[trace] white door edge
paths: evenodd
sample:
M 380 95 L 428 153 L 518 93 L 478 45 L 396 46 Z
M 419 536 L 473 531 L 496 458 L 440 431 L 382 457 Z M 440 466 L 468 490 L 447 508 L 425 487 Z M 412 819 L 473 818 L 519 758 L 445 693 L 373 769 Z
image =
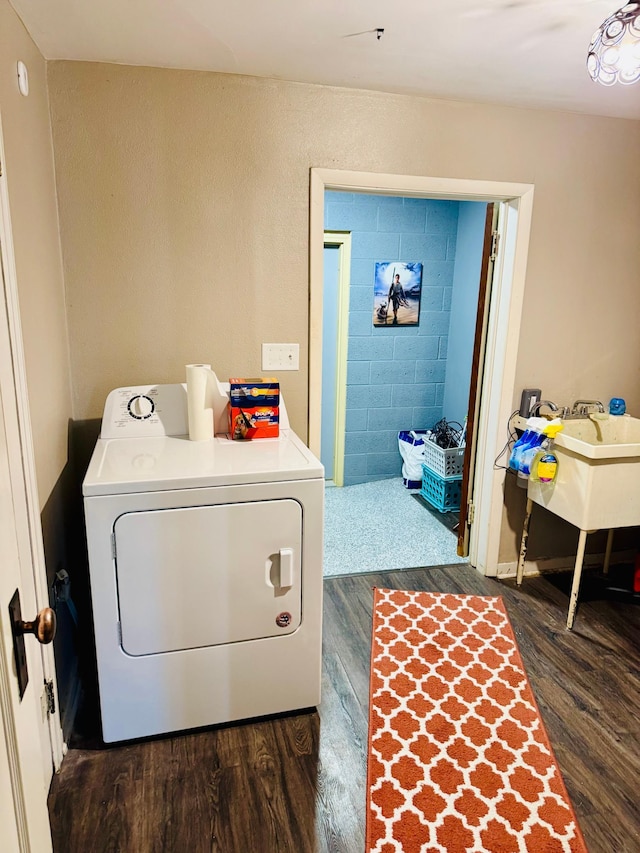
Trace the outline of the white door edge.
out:
M 511 412 L 529 242 L 534 188 L 531 184 L 432 177 L 383 174 L 312 168 L 310 178 L 310 284 L 309 369 L 309 446 L 313 452 L 319 453 L 320 433 L 322 357 L 322 303 L 324 227 L 324 194 L 327 189 L 394 195 L 476 201 L 503 202 L 499 227 L 503 232 L 492 285 L 491 304 L 494 311 L 487 332 L 487 368 L 483 374 L 476 468 L 470 496 L 474 495 L 475 519 L 471 529 L 469 560 L 484 575 L 494 576 L 497 572 L 503 504 L 502 490 L 505 471 L 494 470 L 493 463 L 503 442 L 504 427 Z
M 26 809 L 25 795 L 21 775 L 17 736 L 10 695 L 10 679 L 6 664 L 7 657 L 4 638 L 0 630 L 0 721 L 2 737 L 6 751 L 6 761 L 13 806 L 15 833 L 12 831 L 11 845 L 7 847 L 8 851 L 16 850 L 21 852 L 30 850 Z M 2 829 L 3 835 L 9 835 L 11 822 L 8 814 L 3 813 Z M 3 811 L 9 807 L 8 791 L 4 791 L 3 806 Z M 5 837 L 2 844 L 9 844 L 9 839 Z
M 494 462 L 504 441 L 505 426 L 511 414 L 524 291 L 526 266 L 533 199 L 533 187 L 529 192 L 520 197 L 501 204 L 498 227 L 500 243 L 491 297 L 486 357 L 486 375 L 483 379 L 479 425 L 477 464 L 475 487 L 476 518 L 471 530 L 470 547 L 470 560 L 484 575 L 497 576 L 504 500 L 503 493 L 506 470 L 494 468 Z
M 26 376 L 26 372 L 19 306 L 16 268 L 11 226 L 6 161 L 3 142 L 2 119 L 0 114 L 0 161 L 2 168 L 0 179 L 0 245 L 4 278 L 5 297 L 13 364 L 13 382 L 17 409 L 21 459 L 9 459 L 13 471 L 19 470 L 24 483 L 28 528 L 28 546 L 22 545 L 20 558 L 31 562 L 38 610 L 49 605 L 42 533 Z M 53 770 L 59 769 L 65 750 L 59 714 L 49 715 L 49 737 Z M 41 646 L 44 678 L 53 682 L 56 704 L 59 708 L 53 644 Z

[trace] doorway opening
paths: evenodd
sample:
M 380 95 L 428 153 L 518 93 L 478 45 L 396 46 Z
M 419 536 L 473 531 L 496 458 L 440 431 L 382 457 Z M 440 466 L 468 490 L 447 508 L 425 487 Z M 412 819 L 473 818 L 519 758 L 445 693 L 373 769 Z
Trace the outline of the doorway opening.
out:
M 501 250 L 496 261 L 493 285 L 486 293 L 475 332 L 479 361 L 474 405 L 469 405 L 470 419 L 468 427 L 472 439 L 465 454 L 465 477 L 463 481 L 462 526 L 458 554 L 462 557 L 468 553 L 470 563 L 485 575 L 496 575 L 502 505 L 502 481 L 505 473 L 494 470 L 493 462 L 504 422 L 511 409 L 532 201 L 533 186 L 527 185 L 348 172 L 333 170 L 311 169 L 311 267 L 309 439 L 311 448 L 322 457 L 322 358 L 324 245 L 327 220 L 325 213 L 325 190 L 383 196 L 392 204 L 409 199 L 417 209 L 419 200 L 447 200 L 454 205 L 466 201 L 496 203 L 497 220 L 496 231 L 501 239 Z M 384 537 L 397 514 L 395 504 L 377 511 L 370 506 L 368 516 L 379 517 L 378 537 Z M 393 567 L 406 568 L 397 553 Z M 346 455 L 348 460 L 349 435 L 347 431 Z M 351 322 L 364 322 L 364 314 Z M 353 252 L 354 259 L 361 251 L 358 246 Z M 444 401 L 444 381 L 440 392 Z M 472 512 L 464 519 L 464 514 L 469 508 Z M 345 477 L 350 477 L 348 464 Z M 372 570 L 364 566 L 360 571 Z
M 367 570 L 443 565 L 467 561 L 457 554 L 463 463 L 476 317 L 479 297 L 488 203 L 330 191 L 325 191 L 321 454 L 326 480 L 324 574 L 330 575 Z M 428 429 L 439 442 L 424 445 L 424 431 Z M 347 259 L 344 250 L 345 240 L 349 240 Z M 429 467 L 423 475 L 422 458 Z M 404 461 L 399 452 L 399 432 Z

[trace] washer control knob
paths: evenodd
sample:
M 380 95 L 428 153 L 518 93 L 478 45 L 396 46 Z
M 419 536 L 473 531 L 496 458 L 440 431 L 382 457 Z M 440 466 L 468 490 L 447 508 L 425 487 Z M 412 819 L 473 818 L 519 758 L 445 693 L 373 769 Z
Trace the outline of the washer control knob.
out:
M 128 400 L 127 408 L 130 416 L 136 419 L 147 419 L 153 415 L 155 408 L 153 400 L 149 397 L 145 395 L 137 395 Z

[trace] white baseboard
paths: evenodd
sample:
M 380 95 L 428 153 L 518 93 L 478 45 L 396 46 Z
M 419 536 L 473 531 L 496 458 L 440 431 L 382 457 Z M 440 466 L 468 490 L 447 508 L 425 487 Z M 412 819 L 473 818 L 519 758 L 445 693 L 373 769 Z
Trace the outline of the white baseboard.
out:
M 556 572 L 574 568 L 575 558 L 571 556 L 556 558 L 539 558 L 535 560 L 525 560 L 524 576 L 536 576 L 548 572 Z M 510 562 L 499 563 L 497 569 L 497 577 L 503 579 L 516 577 L 517 567 L 517 561 L 508 561 Z M 632 550 L 614 552 L 611 554 L 610 565 L 633 562 L 636 552 Z M 604 553 L 585 554 L 583 566 L 587 568 L 604 565 Z

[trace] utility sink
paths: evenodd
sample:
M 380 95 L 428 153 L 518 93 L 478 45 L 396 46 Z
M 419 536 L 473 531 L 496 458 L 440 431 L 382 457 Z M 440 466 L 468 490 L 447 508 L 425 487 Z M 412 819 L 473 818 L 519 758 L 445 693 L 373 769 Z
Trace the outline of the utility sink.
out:
M 589 418 L 563 421 L 564 429 L 556 438 L 555 446 L 565 448 L 590 459 L 615 459 L 640 456 L 640 419 L 627 416 L 612 416 L 602 419 L 595 415 Z
M 564 427 L 555 440 L 554 446 L 558 461 L 558 473 L 554 483 L 528 482 L 528 497 L 584 531 L 640 525 L 640 419 L 624 415 L 600 419 L 596 417 L 563 421 Z

